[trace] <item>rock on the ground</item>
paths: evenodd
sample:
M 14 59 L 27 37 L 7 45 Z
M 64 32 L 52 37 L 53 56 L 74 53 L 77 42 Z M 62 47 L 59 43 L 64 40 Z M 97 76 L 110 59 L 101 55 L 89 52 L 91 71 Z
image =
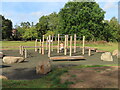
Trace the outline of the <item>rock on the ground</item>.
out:
M 51 71 L 51 65 L 49 61 L 41 61 L 41 63 L 40 61 L 36 67 L 36 73 L 39 74 L 46 74 Z
M 8 80 L 8 78 L 6 76 L 0 75 L 0 79 Z
M 101 55 L 101 60 L 106 61 L 113 61 L 113 60 L 112 56 L 110 52 L 106 52 Z
M 0 58 L 4 57 L 3 56 L 3 52 L 0 52 Z
M 118 50 L 114 50 L 112 53 L 113 56 L 118 56 Z
M 25 59 L 22 57 L 9 56 L 5 56 L 7 57 L 3 57 L 3 62 L 7 64 L 18 63 L 23 62 Z

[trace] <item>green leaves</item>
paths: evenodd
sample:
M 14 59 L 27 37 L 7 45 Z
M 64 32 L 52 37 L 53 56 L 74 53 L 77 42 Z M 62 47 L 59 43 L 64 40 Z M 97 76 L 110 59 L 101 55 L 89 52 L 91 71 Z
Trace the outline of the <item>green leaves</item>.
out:
M 34 39 L 38 38 L 38 34 L 35 27 L 33 27 L 26 29 L 26 30 L 23 36 L 21 36 L 25 39 Z
M 1 21 L 2 23 L 2 39 L 8 39 L 8 41 L 11 37 L 12 33 L 12 21 L 8 19 L 5 19 L 4 16 L 0 15 L 0 18 L 3 18 L 1 19 L 0 20 L 3 20 Z
M 61 30 L 66 30 L 62 32 L 65 34 L 69 33 L 72 34 L 77 33 L 78 36 L 86 35 L 86 38 L 90 38 L 90 37 L 91 35 L 92 37 L 91 36 L 92 39 L 96 38 L 99 38 L 100 34 L 99 33 L 101 29 L 104 29 L 100 26 L 102 26 L 102 23 L 101 23 L 104 18 L 104 13 L 105 13 L 99 6 L 96 2 L 69 2 L 64 6 L 65 7 L 61 9 L 59 13 L 60 15 L 61 23 L 60 21 L 61 25 L 60 23 L 61 27 Z

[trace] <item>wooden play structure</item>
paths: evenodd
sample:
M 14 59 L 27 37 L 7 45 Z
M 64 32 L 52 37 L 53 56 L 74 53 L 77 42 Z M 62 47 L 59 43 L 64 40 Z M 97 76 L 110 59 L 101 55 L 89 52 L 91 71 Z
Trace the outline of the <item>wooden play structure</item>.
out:
M 44 55 L 47 50 L 48 56 L 50 59 L 51 60 L 60 60 L 67 59 L 65 60 L 72 59 L 85 59 L 85 57 L 83 56 L 72 56 L 72 53 L 76 53 L 76 48 L 78 47 L 82 49 L 82 55 L 86 54 L 85 53 L 85 49 L 89 50 L 88 51 L 88 55 L 91 56 L 91 50 L 96 50 L 96 48 L 86 47 L 85 46 L 85 36 L 83 36 L 82 47 L 76 45 L 76 41 L 77 41 L 76 39 L 77 37 L 75 33 L 74 36 L 70 35 L 71 36 L 67 35 L 64 35 L 64 41 L 63 39 L 64 45 L 63 50 L 64 56 L 59 56 L 51 57 L 51 53 L 55 50 L 53 49 L 57 49 L 57 52 L 55 53 L 61 53 L 60 50 L 61 46 L 60 48 L 60 41 L 61 43 L 60 38 L 61 35 L 59 34 L 58 33 L 57 38 L 56 42 L 57 40 L 57 44 L 58 45 L 54 44 L 54 39 L 55 41 L 53 34 L 52 36 L 50 35 L 47 37 L 46 38 L 43 34 L 43 38 L 39 40 L 39 43 L 37 38 L 35 41 L 35 46 L 21 46 L 19 47 L 19 51 L 20 55 L 24 55 L 25 58 L 27 58 L 27 48 L 34 48 L 35 50 L 35 52 L 37 52 L 43 55 Z M 69 48 L 69 56 L 67 55 L 68 51 Z

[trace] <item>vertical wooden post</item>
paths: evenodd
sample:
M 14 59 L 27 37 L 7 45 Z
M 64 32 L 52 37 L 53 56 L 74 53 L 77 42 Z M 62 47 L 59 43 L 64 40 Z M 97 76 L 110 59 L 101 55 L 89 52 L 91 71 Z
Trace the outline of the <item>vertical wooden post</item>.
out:
M 65 40 L 64 51 L 64 55 L 68 54 L 67 53 L 67 46 L 66 48 L 67 44 L 67 35 L 65 35 Z
M 36 38 L 35 45 L 35 52 L 37 52 L 37 40 Z
M 68 36 L 67 34 L 67 38 L 66 36 L 67 40 L 66 39 L 67 44 L 66 47 L 68 47 Z
M 53 34 L 52 37 L 52 46 L 51 50 L 53 51 Z
M 76 34 L 74 34 L 74 53 L 76 53 Z
M 46 50 L 48 50 L 48 38 L 47 36 L 46 43 Z
M 24 47 L 22 45 L 21 50 L 21 55 L 25 54 L 24 53 Z
M 19 53 L 21 56 L 21 44 L 19 47 Z
M 44 55 L 44 34 L 43 36 L 42 40 L 43 38 L 42 43 L 42 55 Z
M 44 42 L 42 42 L 42 55 L 44 55 Z
M 58 33 L 58 44 L 57 53 L 59 53 L 59 43 L 60 45 L 59 39 L 60 35 Z
M 83 36 L 83 44 L 82 53 L 84 56 L 85 50 L 85 36 Z
M 72 56 L 72 36 L 70 36 L 70 56 Z
M 91 49 L 89 49 L 88 54 L 88 56 L 91 56 Z
M 40 38 L 40 42 L 39 47 L 40 45 L 39 49 L 39 53 L 41 53 L 41 47 L 42 49 L 41 40 Z
M 24 54 L 25 52 L 25 58 L 27 58 L 27 50 L 26 48 Z
M 51 35 L 49 35 L 49 48 L 48 53 L 48 57 L 50 57 L 51 48 L 51 44 L 50 46 L 51 42 L 50 43 L 51 39 Z

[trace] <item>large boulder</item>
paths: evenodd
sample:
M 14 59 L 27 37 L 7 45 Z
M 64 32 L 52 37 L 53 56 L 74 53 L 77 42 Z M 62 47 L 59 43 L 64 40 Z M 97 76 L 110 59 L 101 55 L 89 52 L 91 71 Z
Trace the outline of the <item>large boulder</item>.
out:
M 118 50 L 114 50 L 112 53 L 113 56 L 118 56 Z
M 0 79 L 8 80 L 8 78 L 6 76 L 0 75 Z
M 5 56 L 7 57 L 3 57 L 3 62 L 7 64 L 18 63 L 23 62 L 25 59 L 23 57 L 19 57 L 9 56 Z
M 112 56 L 110 52 L 106 52 L 101 55 L 101 60 L 106 61 L 113 61 L 113 60 Z
M 3 52 L 0 52 L 0 58 L 4 57 L 3 56 Z
M 36 67 L 36 73 L 39 74 L 46 74 L 51 71 L 51 65 L 49 61 L 41 61 L 41 63 L 40 61 Z

